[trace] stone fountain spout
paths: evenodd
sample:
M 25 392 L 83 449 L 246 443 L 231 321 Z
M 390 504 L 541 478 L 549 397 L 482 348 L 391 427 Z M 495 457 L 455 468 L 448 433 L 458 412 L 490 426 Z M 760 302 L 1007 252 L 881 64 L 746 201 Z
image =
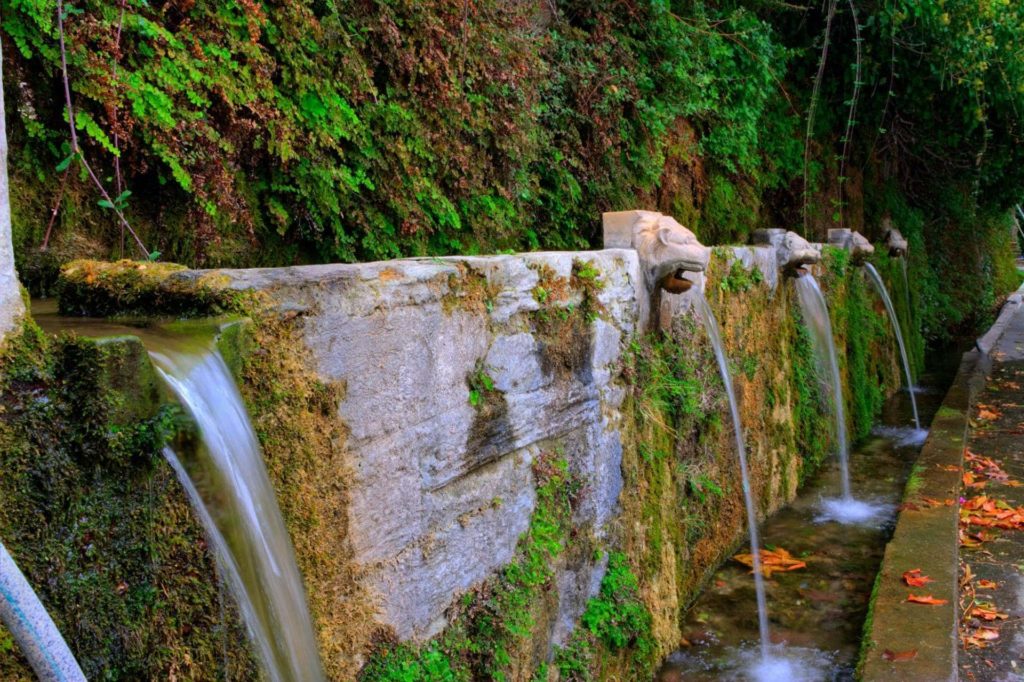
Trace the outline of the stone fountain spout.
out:
M 753 237 L 754 243 L 758 245 L 768 245 L 775 248 L 778 266 L 783 273 L 792 276 L 797 276 L 806 271 L 806 266 L 818 263 L 821 257 L 819 250 L 802 237 L 796 233 L 777 228 L 755 230 Z
M 710 248 L 700 244 L 694 233 L 669 216 L 653 211 L 636 210 L 630 211 L 603 213 L 604 242 L 605 248 L 631 248 L 637 250 L 648 289 L 653 293 L 657 287 L 671 293 L 681 293 L 689 290 L 693 283 L 684 273 L 703 273 L 707 267 L 710 257 Z
M 859 232 L 843 228 L 841 229 L 830 229 L 828 232 L 828 243 L 833 246 L 845 249 L 850 253 L 851 259 L 854 265 L 863 265 L 866 261 L 874 252 L 874 246 L 862 235 Z
M 897 257 L 906 257 L 908 250 L 908 242 L 904 236 L 896 228 L 890 228 L 883 237 L 889 251 L 890 256 Z

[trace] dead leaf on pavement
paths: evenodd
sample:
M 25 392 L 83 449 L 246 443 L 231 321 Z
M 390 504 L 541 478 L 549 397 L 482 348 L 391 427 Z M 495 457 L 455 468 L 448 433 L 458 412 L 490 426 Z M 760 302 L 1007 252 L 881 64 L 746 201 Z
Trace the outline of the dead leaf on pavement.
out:
M 1005 620 L 1008 618 L 1008 614 L 999 612 L 993 604 L 978 602 L 969 610 L 969 616 L 981 619 L 986 621 Z
M 921 569 L 912 569 L 912 570 L 904 572 L 902 578 L 908 586 L 915 587 L 922 587 L 925 585 L 934 581 L 935 580 L 925 575 L 921 575 Z
M 886 649 L 882 654 L 882 659 L 893 662 L 899 662 L 908 661 L 916 658 L 918 652 L 917 649 L 913 649 L 905 651 L 900 651 L 896 652 Z
M 948 600 L 934 598 L 930 595 L 925 596 L 913 595 L 908 595 L 907 601 L 913 603 L 929 605 L 940 605 L 947 604 Z
M 964 636 L 964 644 L 969 647 L 984 648 L 988 646 L 991 641 L 999 638 L 999 631 L 993 628 L 981 627 L 972 631 L 968 634 Z

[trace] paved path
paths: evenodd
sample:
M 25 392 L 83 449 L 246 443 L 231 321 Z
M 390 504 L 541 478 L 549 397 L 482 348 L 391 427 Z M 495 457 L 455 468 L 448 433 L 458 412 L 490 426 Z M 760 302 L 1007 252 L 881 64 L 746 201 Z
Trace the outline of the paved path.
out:
M 1003 326 L 985 337 L 982 350 L 988 351 L 991 367 L 984 385 L 975 398 L 965 451 L 961 514 L 960 579 L 960 628 L 959 675 L 962 680 L 1024 680 L 1024 304 L 1013 305 L 1002 318 Z M 994 512 L 974 515 L 982 524 L 972 524 L 968 512 L 980 495 L 998 503 Z M 994 522 L 1006 511 L 1002 501 L 1012 508 L 1022 508 L 1020 521 L 1011 515 L 999 524 L 1016 528 L 986 528 L 984 524 Z

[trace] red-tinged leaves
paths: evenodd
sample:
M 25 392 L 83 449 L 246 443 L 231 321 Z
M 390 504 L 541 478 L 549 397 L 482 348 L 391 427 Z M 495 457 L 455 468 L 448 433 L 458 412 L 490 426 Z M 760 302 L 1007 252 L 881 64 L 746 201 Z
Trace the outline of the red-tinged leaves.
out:
M 980 627 L 970 631 L 964 636 L 964 643 L 966 647 L 984 648 L 989 646 L 990 642 L 999 638 L 999 634 L 998 630 L 988 627 Z
M 1002 469 L 1001 462 L 992 458 L 983 456 L 976 453 L 967 448 L 964 455 L 966 463 L 973 475 L 973 480 L 979 480 L 983 477 L 991 481 L 1012 487 L 1019 487 L 1021 483 L 1010 478 L 1007 472 Z
M 882 653 L 882 659 L 893 662 L 903 662 L 912 660 L 916 657 L 918 652 L 917 649 L 913 649 L 905 651 L 899 651 L 895 652 L 891 650 L 887 649 Z
M 993 581 L 984 579 L 977 580 L 976 587 L 978 589 L 997 589 L 999 584 Z
M 975 488 L 979 489 L 984 488 L 987 482 L 983 480 L 979 480 L 974 472 L 965 472 L 962 477 L 962 483 L 967 488 Z
M 907 585 L 911 587 L 922 587 L 931 582 L 936 582 L 932 578 L 921 574 L 921 569 L 913 569 L 903 573 L 902 578 Z
M 1002 416 L 1000 411 L 990 405 L 979 404 L 978 419 L 984 421 L 993 421 Z
M 806 563 L 794 557 L 786 550 L 782 548 L 777 548 L 773 550 L 764 549 L 761 553 L 761 573 L 769 579 L 774 572 L 787 572 L 807 567 Z M 732 557 L 737 561 L 751 568 L 753 567 L 753 559 L 751 554 L 739 554 Z
M 987 621 L 1004 620 L 1008 619 L 1008 614 L 1000 612 L 996 609 L 994 605 L 981 602 L 979 602 L 968 611 L 968 616 Z
M 925 596 L 915 595 L 908 595 L 907 601 L 912 603 L 928 605 L 943 605 L 948 603 L 948 600 L 934 598 L 930 595 Z

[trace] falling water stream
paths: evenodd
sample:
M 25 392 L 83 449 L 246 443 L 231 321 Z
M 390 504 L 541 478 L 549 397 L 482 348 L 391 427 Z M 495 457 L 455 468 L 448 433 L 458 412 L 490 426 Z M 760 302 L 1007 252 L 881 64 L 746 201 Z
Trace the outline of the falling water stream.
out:
M 821 498 L 821 514 L 815 519 L 819 522 L 834 521 L 843 524 L 872 524 L 885 512 L 885 507 L 876 503 L 855 499 L 851 487 L 849 469 L 849 448 L 843 389 L 830 317 L 825 299 L 813 275 L 807 273 L 795 279 L 795 284 L 804 320 L 810 332 L 819 373 L 824 379 L 832 398 L 837 438 L 841 496 L 837 498 Z
M 296 564 L 294 550 L 264 464 L 263 456 L 241 397 L 230 372 L 216 348 L 213 325 L 196 325 L 178 329 L 158 324 L 136 327 L 98 318 L 68 318 L 59 315 L 53 301 L 33 301 L 32 314 L 44 330 L 54 334 L 69 330 L 92 337 L 134 335 L 141 339 L 163 380 L 195 421 L 199 436 L 164 449 L 164 456 L 174 470 L 207 535 L 220 572 L 238 604 L 244 623 L 267 678 L 272 682 L 320 682 L 325 679 L 301 576 Z
M 239 603 L 246 626 L 269 678 L 274 682 L 310 682 L 324 679 L 302 580 L 294 559 L 294 551 L 263 462 L 263 457 L 243 403 L 228 368 L 214 346 L 212 338 L 171 341 L 148 349 L 159 373 L 197 423 L 202 443 L 180 454 L 167 447 L 164 453 L 183 485 L 206 530 L 220 566 Z
M 844 401 L 841 379 L 830 317 L 825 299 L 815 278 L 809 272 L 795 279 L 795 284 L 804 320 L 811 334 L 813 348 L 819 370 L 826 382 L 833 401 L 840 467 L 842 499 L 853 500 L 850 483 L 848 459 L 849 451 Z
M 886 286 L 880 275 L 871 263 L 866 263 L 865 267 L 874 286 L 885 306 L 895 334 L 899 349 L 907 383 L 907 389 L 910 395 L 910 399 L 913 410 L 915 428 L 920 429 L 921 425 L 914 393 L 913 378 L 900 324 Z
M 698 297 L 698 307 L 703 319 L 705 328 L 713 347 L 724 386 L 729 400 L 742 479 L 742 484 L 747 516 L 757 603 L 760 641 L 761 665 L 769 665 L 769 650 L 770 642 L 764 580 L 761 568 L 760 545 L 758 536 L 756 506 L 751 485 L 743 432 L 736 398 L 718 323 L 705 297 L 702 295 Z

